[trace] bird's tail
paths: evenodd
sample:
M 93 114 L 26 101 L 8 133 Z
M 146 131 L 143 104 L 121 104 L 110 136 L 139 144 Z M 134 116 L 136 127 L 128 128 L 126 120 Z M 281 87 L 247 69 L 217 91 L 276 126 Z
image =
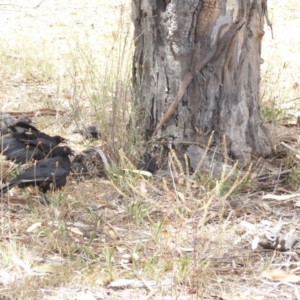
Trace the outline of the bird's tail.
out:
M 11 182 L 9 183 L 5 186 L 0 189 L 0 195 L 2 195 L 8 192 L 8 190 L 12 188 L 17 185 L 17 183 Z

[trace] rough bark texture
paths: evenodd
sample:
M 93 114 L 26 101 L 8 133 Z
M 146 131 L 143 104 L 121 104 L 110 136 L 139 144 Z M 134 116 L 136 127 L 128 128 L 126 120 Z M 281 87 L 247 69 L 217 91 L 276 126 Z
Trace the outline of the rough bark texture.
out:
M 136 106 L 139 110 L 138 126 L 145 139 L 155 142 L 159 137 L 171 143 L 180 151 L 185 150 L 187 146 L 193 143 L 205 146 L 210 134 L 214 131 L 214 145 L 218 145 L 225 134 L 229 153 L 235 159 L 249 163 L 252 154 L 262 156 L 271 155 L 270 139 L 261 114 L 259 94 L 261 54 L 261 40 L 264 33 L 263 28 L 264 17 L 266 10 L 266 0 L 187 0 L 183 1 L 171 0 L 134 0 L 132 10 L 135 29 L 135 49 L 133 71 L 133 82 L 136 93 Z

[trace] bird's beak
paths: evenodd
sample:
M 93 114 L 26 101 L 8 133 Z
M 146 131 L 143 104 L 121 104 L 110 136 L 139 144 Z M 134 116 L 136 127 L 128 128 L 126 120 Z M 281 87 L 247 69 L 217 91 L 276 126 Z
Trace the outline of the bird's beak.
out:
M 31 119 L 30 124 L 37 124 L 37 122 L 33 120 L 32 121 Z

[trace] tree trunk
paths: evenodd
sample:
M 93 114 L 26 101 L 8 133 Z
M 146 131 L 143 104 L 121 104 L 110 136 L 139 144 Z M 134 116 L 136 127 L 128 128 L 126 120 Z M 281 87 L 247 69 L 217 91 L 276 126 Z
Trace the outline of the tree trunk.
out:
M 133 71 L 133 85 L 136 93 L 135 108 L 138 109 L 137 127 L 146 140 L 154 142 L 158 138 L 171 143 L 181 153 L 191 144 L 206 145 L 211 133 L 214 131 L 213 145 L 217 146 L 225 135 L 228 151 L 232 158 L 248 164 L 252 155 L 266 156 L 271 154 L 271 142 L 261 114 L 259 94 L 260 82 L 261 40 L 264 33 L 263 26 L 267 0 L 198 0 L 187 0 L 183 1 L 171 0 L 133 0 L 133 18 L 135 29 L 135 47 Z

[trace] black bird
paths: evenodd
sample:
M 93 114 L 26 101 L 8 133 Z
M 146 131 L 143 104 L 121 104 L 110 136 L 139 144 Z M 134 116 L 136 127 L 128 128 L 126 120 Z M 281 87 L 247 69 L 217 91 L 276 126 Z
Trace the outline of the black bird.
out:
M 0 143 L 2 154 L 9 160 L 11 160 L 18 164 L 23 164 L 29 161 L 34 159 L 39 160 L 43 159 L 47 157 L 52 157 L 56 155 L 56 151 L 52 151 L 58 146 L 59 143 L 66 141 L 65 139 L 60 136 L 54 136 L 52 137 L 40 131 L 31 125 L 20 122 L 10 127 L 13 132 L 8 135 L 4 136 Z M 18 130 L 15 128 L 23 128 L 24 131 Z
M 9 132 L 9 128 L 10 126 L 14 126 L 16 123 L 21 122 L 25 124 L 29 124 L 36 123 L 36 122 L 26 116 L 22 116 L 17 119 L 7 113 L 2 113 L 4 114 L 0 115 L 0 132 L 3 136 L 3 134 L 7 134 Z
M 20 132 L 20 133 L 24 132 L 28 130 L 39 132 L 39 130 L 35 127 L 29 124 L 33 124 L 26 121 L 22 120 L 18 120 L 17 122 L 9 126 L 10 132 Z
M 75 156 L 71 164 L 71 171 L 76 175 L 88 174 L 88 169 L 84 161 L 85 160 L 85 156 L 83 154 L 79 154 Z
M 11 180 L 8 184 L 0 189 L 0 193 L 1 195 L 5 194 L 8 190 L 16 186 L 25 187 L 33 185 L 38 187 L 40 192 L 46 193 L 50 188 L 54 190 L 59 189 L 66 185 L 67 179 L 70 173 L 71 163 L 68 155 L 73 155 L 73 152 L 71 148 L 67 146 L 59 146 L 55 149 L 56 153 L 56 156 L 51 158 L 47 158 L 36 162 L 36 164 L 26 169 L 23 173 L 19 174 L 16 178 Z
M 75 130 L 74 129 L 73 133 L 77 133 L 81 134 L 84 138 L 87 138 L 100 139 L 101 135 L 100 129 L 96 126 L 89 126 L 83 129 Z
M 157 166 L 156 157 L 151 155 L 150 153 L 146 152 L 142 157 L 138 165 L 138 169 L 140 170 L 144 170 L 152 173 L 153 175 L 157 169 Z

